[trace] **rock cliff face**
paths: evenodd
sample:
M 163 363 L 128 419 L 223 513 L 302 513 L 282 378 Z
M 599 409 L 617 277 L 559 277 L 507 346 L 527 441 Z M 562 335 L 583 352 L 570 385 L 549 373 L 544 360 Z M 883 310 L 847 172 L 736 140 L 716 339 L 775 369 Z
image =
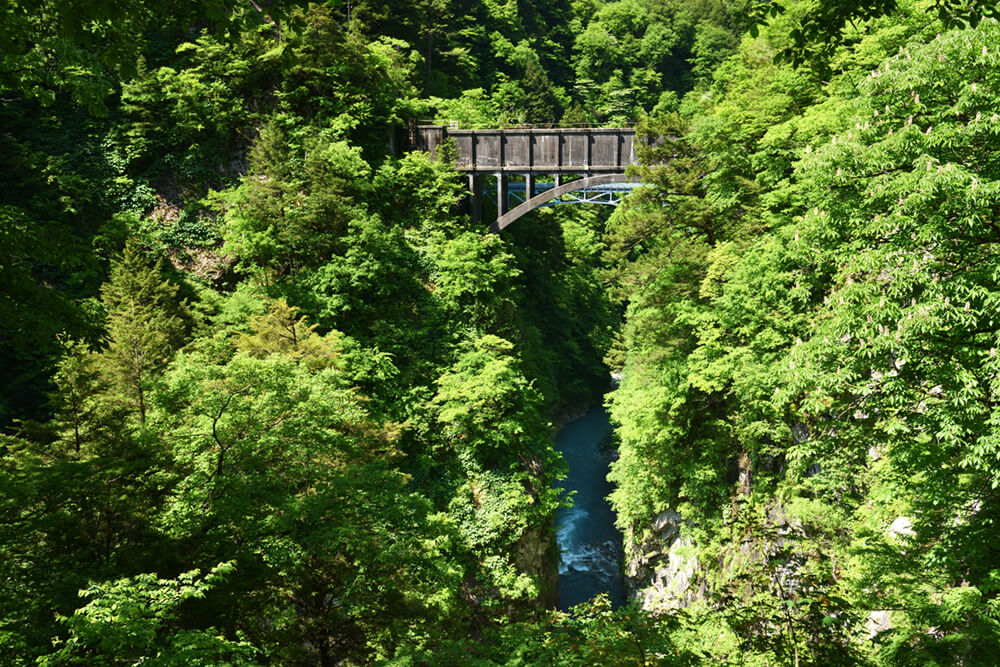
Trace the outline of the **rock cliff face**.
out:
M 555 607 L 559 601 L 558 584 L 559 551 L 554 530 L 536 527 L 529 529 L 522 535 L 517 544 L 516 565 L 519 571 L 524 572 L 536 578 L 540 582 L 541 592 L 537 603 L 543 608 Z
M 640 534 L 630 529 L 625 536 L 625 582 L 627 594 L 630 599 L 639 601 L 644 609 L 653 612 L 686 607 L 705 596 L 704 584 L 695 584 L 696 576 L 700 569 L 694 551 L 691 539 L 683 535 L 683 521 L 681 515 L 672 510 L 666 510 L 655 517 L 649 529 Z
M 697 601 L 706 601 L 708 593 L 703 569 L 697 558 L 697 546 L 689 535 L 685 535 L 686 524 L 681 515 L 671 508 L 659 513 L 643 530 L 628 530 L 625 536 L 625 582 L 627 597 L 640 603 L 644 609 L 653 613 L 688 607 Z M 753 468 L 746 454 L 729 460 L 726 476 L 737 496 L 749 495 L 753 482 Z M 733 554 L 737 559 L 754 558 L 748 551 L 749 544 L 733 546 Z M 759 547 L 766 549 L 766 544 Z
M 759 536 L 724 545 L 717 562 L 702 564 L 698 562 L 696 544 L 684 531 L 688 525 L 679 513 L 671 509 L 661 512 L 642 531 L 632 530 L 625 535 L 625 581 L 629 598 L 640 603 L 644 609 L 655 613 L 691 606 L 694 602 L 708 600 L 705 578 L 725 582 L 730 574 L 749 564 L 781 562 L 772 572 L 774 588 L 782 595 L 797 596 L 801 588 L 801 558 L 789 552 L 791 543 L 808 536 L 810 528 L 775 500 L 769 504 Z M 755 470 L 746 454 L 730 459 L 727 479 L 732 486 L 733 500 L 749 495 L 754 484 Z M 889 535 L 913 535 L 909 517 L 898 517 L 889 529 Z M 879 611 L 869 619 L 870 632 L 876 634 L 889 626 L 888 616 Z M 757 463 L 756 471 L 765 470 L 771 472 L 781 463 L 766 459 Z M 808 467 L 807 476 L 822 474 L 822 470 L 817 465 Z

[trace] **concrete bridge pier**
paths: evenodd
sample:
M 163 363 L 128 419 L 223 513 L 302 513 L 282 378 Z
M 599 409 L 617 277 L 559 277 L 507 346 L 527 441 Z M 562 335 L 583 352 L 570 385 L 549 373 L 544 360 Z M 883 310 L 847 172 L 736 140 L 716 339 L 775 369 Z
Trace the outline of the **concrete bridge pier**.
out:
M 482 204 L 477 182 L 477 177 L 475 173 L 468 173 L 468 190 L 467 201 L 469 213 L 473 223 L 479 223 L 482 219 Z
M 467 192 L 463 209 L 468 212 L 473 222 L 477 223 L 482 221 L 482 187 L 479 176 L 474 173 L 467 173 Z M 511 210 L 510 195 L 511 197 L 510 174 L 504 173 L 498 173 L 494 175 L 496 179 L 496 204 L 498 212 L 498 216 L 502 216 Z M 524 200 L 530 199 L 535 196 L 537 188 L 534 174 L 528 172 L 524 175 Z M 556 183 L 561 183 L 561 176 L 556 176 Z M 519 184 L 516 192 L 520 192 Z
M 497 203 L 498 217 L 506 213 L 509 208 L 509 190 L 508 186 L 509 180 L 509 176 L 505 173 L 501 172 L 496 175 L 497 181 Z

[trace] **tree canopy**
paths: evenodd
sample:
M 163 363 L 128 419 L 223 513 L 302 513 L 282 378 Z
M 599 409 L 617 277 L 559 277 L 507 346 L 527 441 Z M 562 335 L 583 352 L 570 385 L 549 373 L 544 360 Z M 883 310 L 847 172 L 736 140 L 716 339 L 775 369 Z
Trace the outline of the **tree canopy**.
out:
M 106 1 L 10 3 L 0 10 L 0 318 L 0 582 L 0 652 L 10 664 L 910 665 L 991 663 L 1000 649 L 998 404 L 1000 189 L 1000 33 L 994 4 L 952 0 L 847 2 L 712 0 L 355 0 L 328 3 Z M 409 121 L 458 122 L 468 128 L 531 124 L 637 124 L 644 141 L 632 175 L 644 185 L 612 211 L 567 205 L 537 210 L 500 236 L 474 225 L 464 207 L 465 183 L 451 163 L 404 149 Z M 559 554 L 553 523 L 564 464 L 553 445 L 553 422 L 604 397 L 615 425 L 611 500 L 623 537 L 630 604 L 615 610 L 603 596 L 567 612 L 554 611 Z

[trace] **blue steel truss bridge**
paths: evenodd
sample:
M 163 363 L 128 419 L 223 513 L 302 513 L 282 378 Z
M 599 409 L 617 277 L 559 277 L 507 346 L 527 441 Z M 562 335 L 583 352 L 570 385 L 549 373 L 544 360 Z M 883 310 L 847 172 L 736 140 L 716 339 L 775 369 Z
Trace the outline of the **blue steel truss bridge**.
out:
M 617 205 L 629 193 L 642 184 L 624 174 L 628 166 L 637 163 L 635 128 L 539 128 L 529 127 L 465 130 L 449 125 L 418 125 L 412 122 L 409 129 L 409 142 L 412 149 L 428 151 L 434 159 L 447 138 L 454 142 L 456 168 L 467 175 L 470 210 L 474 220 L 481 220 L 482 181 L 489 176 L 496 184 L 497 219 L 491 224 L 491 230 L 499 232 L 530 211 L 543 206 L 586 203 Z

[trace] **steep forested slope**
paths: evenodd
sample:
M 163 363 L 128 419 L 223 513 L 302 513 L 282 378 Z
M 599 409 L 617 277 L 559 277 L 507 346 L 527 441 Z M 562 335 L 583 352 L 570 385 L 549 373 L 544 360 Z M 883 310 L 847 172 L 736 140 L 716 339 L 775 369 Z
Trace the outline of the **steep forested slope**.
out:
M 782 41 L 780 22 L 755 39 L 745 38 L 737 56 L 722 64 L 702 96 L 688 96 L 668 132 L 681 137 L 655 150 L 674 163 L 645 171 L 654 189 L 612 220 L 613 240 L 629 261 L 621 276 L 631 282 L 625 341 L 624 382 L 612 398 L 612 414 L 620 425 L 621 459 L 613 469 L 620 523 L 631 537 L 631 572 L 648 608 L 690 607 L 701 637 L 723 638 L 709 653 L 720 659 L 837 664 L 989 664 L 997 647 L 995 504 L 996 336 L 995 187 L 997 138 L 996 23 L 944 33 L 916 6 L 875 23 L 836 52 L 829 84 L 769 60 Z
M 289 6 L 274 14 L 206 5 L 184 16 L 153 2 L 118 7 L 50 7 L 47 15 L 16 5 L 3 20 L 22 36 L 5 44 L 5 100 L 4 280 L 3 513 L 2 651 L 20 664 L 95 661 L 362 663 L 538 613 L 554 596 L 553 479 L 561 470 L 551 446 L 549 418 L 558 407 L 594 399 L 607 380 L 599 361 L 614 315 L 597 279 L 600 241 L 573 215 L 547 216 L 555 225 L 527 225 L 521 243 L 489 235 L 456 212 L 463 192 L 452 168 L 395 146 L 408 118 L 432 114 L 434 102 L 420 97 L 426 74 L 441 82 L 459 74 L 491 87 L 501 76 L 492 68 L 455 70 L 422 62 L 420 46 L 402 41 L 428 33 L 391 7 Z M 108 61 L 91 56 L 105 46 Z

